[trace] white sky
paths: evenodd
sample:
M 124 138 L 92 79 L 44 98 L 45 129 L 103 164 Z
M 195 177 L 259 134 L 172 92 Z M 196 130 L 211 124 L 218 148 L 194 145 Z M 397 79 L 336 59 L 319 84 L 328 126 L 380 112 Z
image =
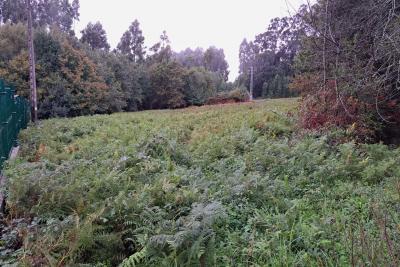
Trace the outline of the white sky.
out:
M 207 48 L 212 45 L 224 49 L 226 57 L 230 67 L 230 80 L 233 81 L 238 76 L 239 61 L 238 56 L 240 43 L 244 38 L 253 39 L 255 35 L 263 32 L 273 17 L 286 16 L 301 4 L 307 0 L 286 0 L 290 4 L 289 11 L 285 0 L 111 0 L 80 0 L 80 21 L 76 23 L 75 30 L 80 37 L 80 31 L 90 22 L 100 21 L 107 32 L 108 41 L 114 49 L 117 45 L 124 31 L 126 31 L 133 20 L 138 18 L 145 38 L 146 47 L 150 47 L 159 40 L 162 31 L 166 30 L 169 37 L 174 51 L 181 51 L 188 47 L 194 48 L 199 47 Z

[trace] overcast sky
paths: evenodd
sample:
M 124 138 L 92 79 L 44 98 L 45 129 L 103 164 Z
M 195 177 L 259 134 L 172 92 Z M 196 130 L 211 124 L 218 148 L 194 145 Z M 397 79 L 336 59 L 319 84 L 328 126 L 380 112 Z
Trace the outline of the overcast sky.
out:
M 139 19 L 147 48 L 158 42 L 161 31 L 166 30 L 169 37 L 174 51 L 181 51 L 188 47 L 194 48 L 199 47 L 207 48 L 212 45 L 224 49 L 226 57 L 230 67 L 230 80 L 233 81 L 237 77 L 239 62 L 238 56 L 239 46 L 243 38 L 253 39 L 255 35 L 264 31 L 272 18 L 280 16 L 286 16 L 307 0 L 286 0 L 289 4 L 289 11 L 285 0 L 111 0 L 80 0 L 80 21 L 75 24 L 75 29 L 78 33 L 90 22 L 100 21 L 106 30 L 108 39 L 112 47 L 116 47 L 123 33 L 134 19 Z

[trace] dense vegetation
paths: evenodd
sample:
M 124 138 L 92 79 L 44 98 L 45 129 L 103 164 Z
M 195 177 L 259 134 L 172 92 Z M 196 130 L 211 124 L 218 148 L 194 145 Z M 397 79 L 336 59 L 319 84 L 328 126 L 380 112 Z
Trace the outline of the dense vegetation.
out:
M 304 97 L 301 112 L 301 125 L 306 128 L 328 128 L 334 126 L 345 128 L 356 128 L 358 140 L 376 141 L 383 140 L 389 143 L 400 143 L 399 135 L 400 123 L 400 105 L 399 82 L 400 53 L 397 48 L 400 44 L 399 26 L 399 4 L 394 1 L 378 0 L 357 1 L 335 0 L 319 0 L 305 12 L 299 13 L 305 24 L 305 36 L 302 41 L 302 46 L 296 59 L 296 69 L 297 75 L 293 83 L 293 87 L 301 91 Z
M 160 37 L 160 41 L 148 48 L 144 44 L 145 38 L 138 21 L 134 20 L 122 36 L 116 48 L 112 50 L 101 22 L 91 23 L 82 31 L 80 40 L 72 29 L 73 22 L 79 19 L 79 1 L 45 0 L 32 0 L 35 47 L 37 59 L 39 98 L 39 114 L 41 118 L 72 116 L 160 108 L 177 108 L 214 102 L 219 99 L 233 101 L 229 96 L 243 94 L 250 86 L 250 69 L 254 70 L 254 97 L 270 98 L 295 96 L 301 94 L 303 98 L 300 121 L 303 128 L 320 130 L 336 127 L 357 129 L 355 137 L 360 141 L 376 142 L 382 140 L 388 143 L 399 143 L 400 128 L 399 69 L 400 64 L 398 23 L 400 10 L 396 1 L 378 0 L 358 1 L 334 0 L 319 0 L 302 6 L 297 10 L 290 10 L 290 16 L 272 19 L 265 31 L 255 36 L 254 40 L 242 40 L 239 51 L 240 67 L 238 79 L 233 83 L 227 83 L 229 72 L 223 49 L 214 47 L 189 49 L 179 52 L 173 52 L 165 30 Z M 28 55 L 26 47 L 26 13 L 24 0 L 0 0 L 0 76 L 16 84 L 20 94 L 28 96 Z M 232 95 L 231 90 L 241 91 Z
M 37 61 L 37 81 L 39 93 L 39 118 L 60 117 L 71 117 L 81 115 L 97 114 L 155 108 L 173 108 L 203 104 L 211 97 L 222 91 L 230 89 L 223 75 L 216 70 L 212 71 L 203 66 L 185 67 L 176 61 L 169 45 L 161 46 L 159 50 L 143 61 L 137 59 L 125 50 L 110 52 L 105 49 L 94 49 L 57 29 L 50 30 L 42 29 L 37 29 L 35 35 L 35 46 Z M 29 74 L 28 54 L 25 47 L 26 39 L 26 33 L 25 26 L 21 24 L 7 24 L 0 27 L 0 34 L 2 41 L 0 45 L 0 76 L 13 83 L 21 95 L 29 97 Z M 82 39 L 95 39 L 83 36 Z
M 32 2 L 33 7 L 34 41 L 36 60 L 39 112 L 39 118 L 44 119 L 54 117 L 72 117 L 81 115 L 102 114 L 123 111 L 133 111 L 158 108 L 177 108 L 192 105 L 201 105 L 219 93 L 233 89 L 233 85 L 227 82 L 229 73 L 224 51 L 212 46 L 205 50 L 198 47 L 195 62 L 190 49 L 180 52 L 173 52 L 165 30 L 160 37 L 160 41 L 147 50 L 144 44 L 145 38 L 140 28 L 140 23 L 135 19 L 122 36 L 117 47 L 111 51 L 105 30 L 100 22 L 89 23 L 78 39 L 72 29 L 73 21 L 79 19 L 79 1 L 64 1 L 56 0 L 46 1 L 38 0 Z M 26 22 L 25 0 L 8 1 L 0 0 L 0 77 L 14 84 L 19 94 L 28 97 L 30 93 Z
M 236 83 L 248 86 L 250 82 L 251 72 L 251 68 L 253 68 L 254 74 L 254 96 L 265 98 L 289 97 L 298 95 L 297 90 L 290 90 L 289 86 L 295 74 L 295 68 L 294 64 L 296 55 L 298 54 L 301 48 L 301 41 L 305 34 L 305 25 L 299 13 L 292 17 L 274 18 L 269 24 L 265 32 L 261 33 L 256 36 L 254 41 L 247 41 L 245 38 L 240 45 L 239 53 L 240 65 L 239 76 Z M 304 6 L 301 11 L 304 12 Z
M 400 95 L 399 91 L 400 71 L 400 54 L 397 48 L 400 44 L 399 23 L 399 4 L 394 1 L 378 0 L 358 1 L 336 0 L 317 0 L 313 4 L 309 1 L 297 11 L 291 9 L 291 16 L 273 19 L 265 32 L 257 35 L 253 41 L 244 40 L 240 46 L 240 75 L 237 82 L 247 85 L 249 81 L 249 69 L 254 67 L 254 93 L 256 97 L 286 97 L 300 93 L 303 97 L 300 120 L 302 127 L 309 129 L 328 129 L 332 127 L 357 128 L 355 136 L 358 140 L 372 142 L 383 140 L 388 143 L 400 143 Z
M 352 133 L 336 131 L 327 135 L 297 132 L 295 126 L 296 116 L 291 112 L 296 106 L 296 100 L 274 100 L 249 104 L 202 107 L 173 111 L 151 111 L 43 121 L 38 127 L 25 130 L 21 136 L 21 153 L 18 159 L 8 163 L 6 174 L 9 178 L 8 209 L 9 227 L 3 231 L 2 255 L 6 254 L 8 261 L 17 260 L 27 265 L 42 265 L 57 266 L 83 264 L 94 266 L 245 266 L 352 266 L 398 266 L 400 237 L 398 212 L 400 196 L 400 149 L 393 150 L 384 145 L 357 145 L 352 142 L 337 144 L 337 140 L 346 140 Z
M 400 68 L 399 7 L 395 0 L 318 0 L 305 6 L 287 17 L 273 19 L 264 33 L 258 34 L 253 41 L 244 40 L 240 46 L 240 74 L 234 83 L 228 82 L 229 72 L 223 49 L 213 47 L 173 51 L 167 33 L 162 32 L 159 42 L 147 49 L 144 44 L 145 38 L 137 19 L 131 23 L 115 49 L 111 48 L 101 22 L 89 23 L 78 40 L 72 28 L 73 22 L 79 18 L 79 0 L 32 0 L 34 34 L 40 119 L 45 119 L 22 133 L 20 157 L 6 164 L 5 174 L 8 178 L 6 212 L 1 221 L 0 265 L 45 266 L 392 266 L 400 266 L 400 181 L 400 149 L 394 145 L 400 142 Z M 0 76 L 15 84 L 19 94 L 29 96 L 29 82 L 25 0 L 0 0 Z M 301 95 L 301 99 L 279 99 L 249 103 L 196 107 L 206 104 L 241 102 L 249 100 L 250 70 L 254 70 L 254 97 L 275 98 Z M 158 110 L 129 113 L 117 113 L 123 111 L 188 108 L 180 110 Z M 76 117 L 84 115 L 92 116 L 64 119 L 53 117 Z

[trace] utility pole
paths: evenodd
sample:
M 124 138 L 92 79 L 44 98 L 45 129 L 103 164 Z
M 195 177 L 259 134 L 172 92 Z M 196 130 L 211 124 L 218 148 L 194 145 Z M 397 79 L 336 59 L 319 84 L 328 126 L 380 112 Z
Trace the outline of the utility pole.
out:
M 250 77 L 251 75 L 250 80 L 250 101 L 253 101 L 253 95 L 254 79 L 254 70 L 253 66 L 251 66 L 250 71 L 251 72 Z
M 28 31 L 28 39 L 29 57 L 30 77 L 31 99 L 31 116 L 32 122 L 36 123 L 38 119 L 38 115 L 37 114 L 38 110 L 37 105 L 37 97 L 36 78 L 35 61 L 35 57 L 33 39 L 33 32 L 32 13 L 32 9 L 31 0 L 26 0 L 27 9 Z

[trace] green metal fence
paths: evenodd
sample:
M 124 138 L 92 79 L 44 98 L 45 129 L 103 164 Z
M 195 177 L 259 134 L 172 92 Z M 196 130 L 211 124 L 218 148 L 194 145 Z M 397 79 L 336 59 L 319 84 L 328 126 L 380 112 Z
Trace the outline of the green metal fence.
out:
M 7 85 L 4 81 L 0 79 L 0 171 L 5 160 L 7 160 L 12 147 L 17 145 L 17 141 L 18 135 L 20 130 L 26 128 L 30 118 L 29 113 L 29 103 L 24 97 L 15 96 L 15 90 L 12 85 Z

